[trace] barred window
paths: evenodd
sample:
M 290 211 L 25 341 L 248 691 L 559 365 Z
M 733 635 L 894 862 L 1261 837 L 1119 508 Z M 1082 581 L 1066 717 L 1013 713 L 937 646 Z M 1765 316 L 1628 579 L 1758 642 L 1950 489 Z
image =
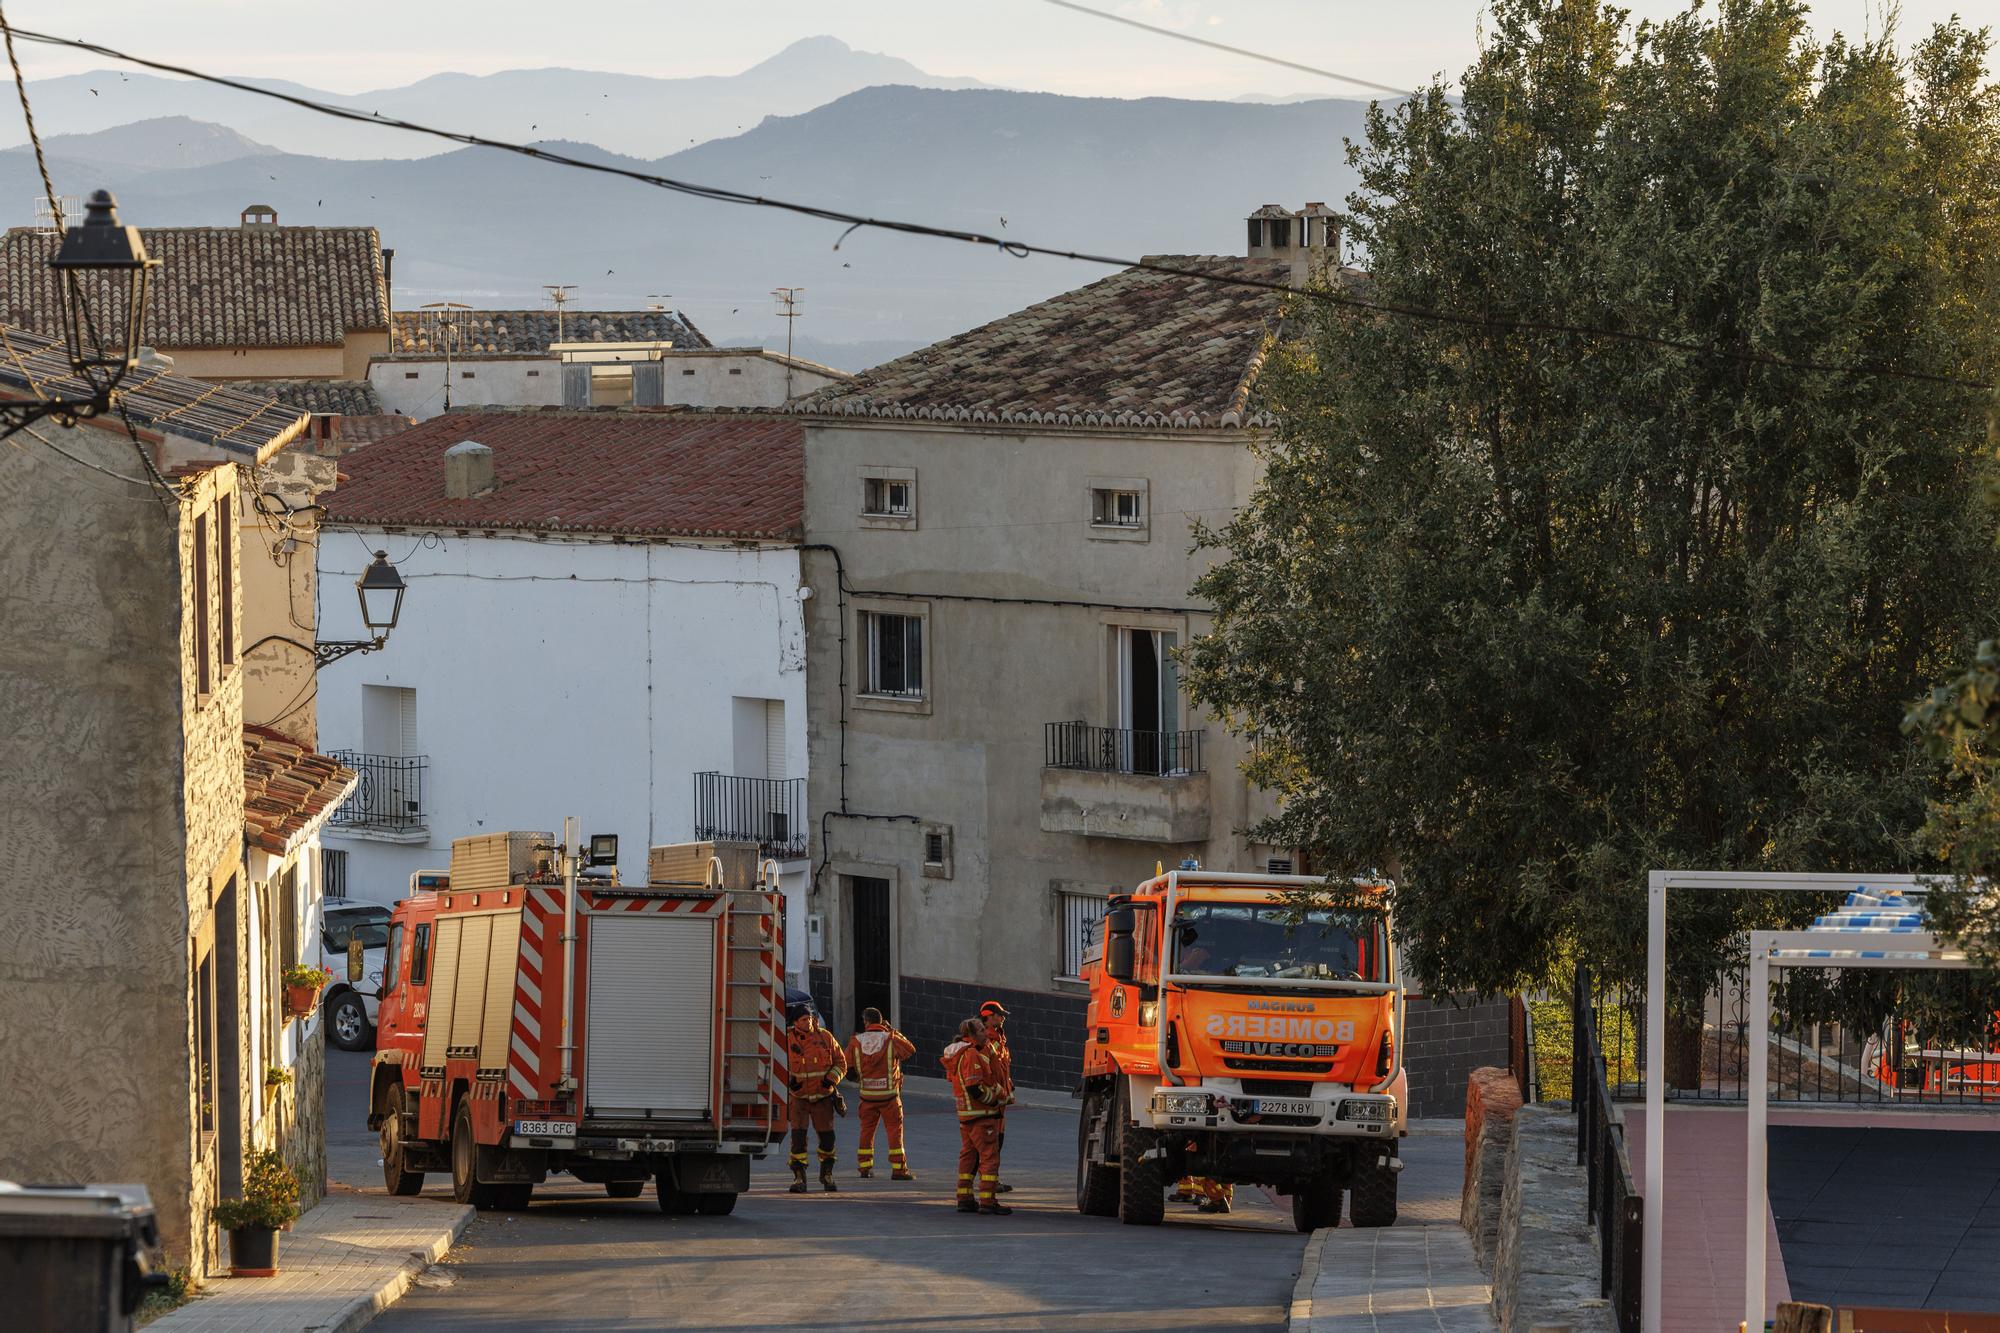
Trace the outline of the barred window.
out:
M 329 901 L 345 901 L 347 897 L 347 867 L 348 851 L 322 848 L 321 857 L 321 870 L 322 896 Z
M 1096 941 L 1097 931 L 1106 909 L 1106 897 L 1094 894 L 1058 891 L 1060 957 L 1057 979 L 1079 980 L 1087 952 Z

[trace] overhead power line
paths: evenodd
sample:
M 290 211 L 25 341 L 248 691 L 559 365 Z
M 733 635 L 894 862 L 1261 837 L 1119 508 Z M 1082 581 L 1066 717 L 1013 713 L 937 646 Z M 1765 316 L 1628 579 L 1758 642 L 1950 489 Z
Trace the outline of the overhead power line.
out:
M 1065 0 L 1043 0 L 1047 4 L 1187 43 L 1221 51 L 1261 62 L 1398 96 L 1419 96 L 1416 92 L 1238 47 Z
M 290 104 L 329 117 L 398 129 L 470 146 L 495 149 L 570 168 L 620 178 L 696 198 L 742 206 L 766 208 L 847 225 L 849 231 L 862 227 L 991 247 L 1018 258 L 1036 255 L 1116 268 L 1138 270 L 1224 286 L 1261 290 L 1376 314 L 1504 333 L 1540 333 L 1619 341 L 1793 371 L 1860 377 L 1880 377 L 1988 391 L 1993 384 L 1961 377 L 1859 362 L 1836 363 L 1797 359 L 1632 330 L 1523 317 L 1478 315 L 1370 300 L 1322 288 L 1301 288 L 1282 282 L 1021 242 L 980 232 L 895 219 L 869 217 L 825 206 L 753 194 L 579 158 L 534 146 L 424 125 L 397 117 L 330 104 L 188 67 L 141 57 L 103 44 L 16 28 L 16 38 L 78 50 Z

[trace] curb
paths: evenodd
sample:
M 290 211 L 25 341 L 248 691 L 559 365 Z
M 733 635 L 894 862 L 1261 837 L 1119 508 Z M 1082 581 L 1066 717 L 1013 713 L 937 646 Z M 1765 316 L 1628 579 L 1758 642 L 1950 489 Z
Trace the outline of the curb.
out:
M 1321 1266 L 1328 1230 L 1322 1229 L 1313 1232 L 1304 1250 L 1300 1272 L 1294 1288 L 1288 1312 L 1287 1327 L 1290 1333 L 1309 1333 L 1313 1309 L 1313 1293 Z
M 447 1232 L 424 1248 L 410 1250 L 410 1257 L 372 1292 L 353 1299 L 324 1324 L 317 1326 L 314 1333 L 357 1333 L 404 1295 L 416 1276 L 451 1250 L 473 1219 L 475 1211 L 471 1206 L 458 1205 L 458 1214 Z

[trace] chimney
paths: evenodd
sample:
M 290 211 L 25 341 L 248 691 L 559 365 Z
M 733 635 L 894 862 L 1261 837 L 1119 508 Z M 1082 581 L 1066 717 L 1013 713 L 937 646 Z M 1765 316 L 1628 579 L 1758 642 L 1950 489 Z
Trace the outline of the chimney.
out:
M 393 264 L 395 253 L 394 248 L 383 248 L 381 252 L 384 282 L 385 300 L 389 310 L 393 312 Z
M 490 448 L 471 440 L 464 440 L 445 451 L 445 498 L 470 499 L 491 492 L 496 486 L 493 453 Z
M 1338 215 L 1322 202 L 1309 202 L 1296 213 L 1276 204 L 1265 204 L 1248 216 L 1248 257 L 1289 261 L 1293 284 L 1302 286 L 1338 268 L 1340 235 Z
M 266 204 L 252 204 L 240 213 L 240 223 L 244 228 L 273 227 L 278 226 L 278 215 L 276 209 Z

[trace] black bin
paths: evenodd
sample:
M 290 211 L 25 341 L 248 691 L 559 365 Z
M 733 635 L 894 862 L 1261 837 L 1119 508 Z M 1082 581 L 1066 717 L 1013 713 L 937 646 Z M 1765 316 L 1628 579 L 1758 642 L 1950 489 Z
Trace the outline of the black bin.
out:
M 4 1322 L 14 1328 L 78 1330 L 84 1333 L 129 1333 L 132 1317 L 148 1290 L 166 1280 L 158 1268 L 159 1242 L 156 1217 L 146 1187 L 139 1185 L 21 1186 L 0 1180 L 0 1292 L 8 1293 Z

